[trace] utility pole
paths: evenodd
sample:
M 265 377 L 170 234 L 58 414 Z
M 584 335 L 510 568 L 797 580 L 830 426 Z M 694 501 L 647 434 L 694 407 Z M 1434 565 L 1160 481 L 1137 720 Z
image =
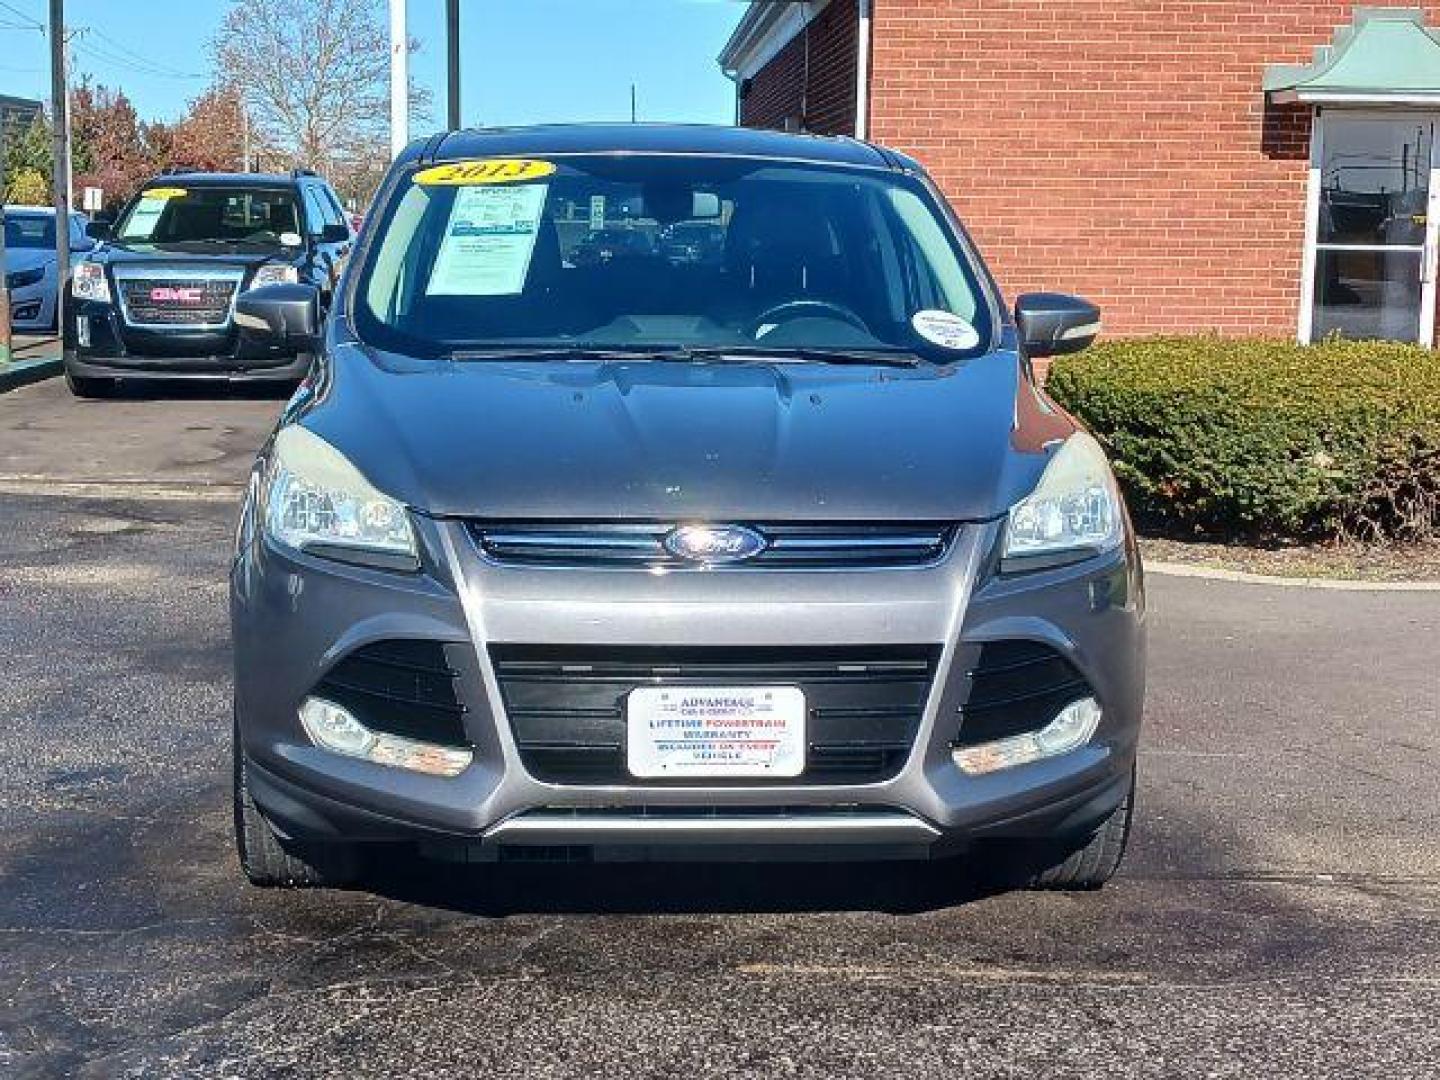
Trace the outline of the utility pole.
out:
M 241 126 L 242 140 L 242 172 L 248 173 L 252 172 L 251 133 L 249 118 L 245 100 L 242 91 L 238 98 L 239 117 Z
M 0 168 L 0 369 L 12 359 L 12 344 L 5 236 L 5 229 L 3 167 Z M 0 113 L 0 167 L 5 159 L 7 129 L 5 117 Z
M 408 41 L 406 11 L 406 0 L 389 0 L 390 31 L 390 136 L 392 161 L 398 156 L 409 141 L 408 128 Z
M 447 78 L 448 100 L 447 118 L 449 130 L 458 130 L 461 126 L 461 96 L 459 0 L 446 0 L 447 54 Z
M 55 216 L 55 240 L 57 259 L 57 279 L 56 324 L 63 337 L 65 296 L 69 283 L 69 241 L 70 185 L 68 85 L 65 57 L 64 0 L 49 0 L 49 30 L 52 77 L 53 167 L 52 185 Z

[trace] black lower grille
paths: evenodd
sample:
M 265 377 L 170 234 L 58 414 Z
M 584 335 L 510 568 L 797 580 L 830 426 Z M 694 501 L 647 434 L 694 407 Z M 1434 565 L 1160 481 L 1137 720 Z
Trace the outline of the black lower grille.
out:
M 509 720 L 525 768 L 540 781 L 565 784 L 724 785 L 713 780 L 635 781 L 626 767 L 625 704 L 628 693 L 639 686 L 799 686 L 807 704 L 807 768 L 799 778 L 783 782 L 802 784 L 876 783 L 896 775 L 913 747 L 929 691 L 938 650 L 923 646 L 879 648 L 655 648 L 621 647 L 595 649 L 531 646 L 493 646 L 491 652 Z M 743 780 L 734 783 L 748 786 L 763 781 Z
M 971 746 L 1043 728 L 1067 705 L 1094 693 L 1077 668 L 1054 648 L 1038 642 L 1016 640 L 984 643 L 969 674 L 969 694 L 962 709 L 957 746 Z
M 328 671 L 315 688 L 314 695 L 344 706 L 369 728 L 431 743 L 459 746 L 469 744 L 462 721 L 466 708 L 456 696 L 455 681 L 457 675 L 446 654 L 446 644 L 422 640 L 393 640 L 368 644 L 346 655 Z

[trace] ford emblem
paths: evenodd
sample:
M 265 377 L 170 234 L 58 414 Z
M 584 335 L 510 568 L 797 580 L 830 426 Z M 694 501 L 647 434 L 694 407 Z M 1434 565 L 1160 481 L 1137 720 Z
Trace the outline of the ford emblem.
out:
M 751 559 L 763 552 L 768 545 L 766 538 L 754 529 L 738 525 L 688 525 L 675 528 L 662 539 L 665 550 L 675 557 L 696 563 L 711 564 L 735 563 Z

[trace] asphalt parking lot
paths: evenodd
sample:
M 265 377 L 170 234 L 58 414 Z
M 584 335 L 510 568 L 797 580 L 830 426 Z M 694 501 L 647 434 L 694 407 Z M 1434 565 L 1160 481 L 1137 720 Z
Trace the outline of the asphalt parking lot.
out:
M 56 379 L 0 397 L 0 944 L 0 1077 L 358 1076 L 643 1077 L 1435 1077 L 1440 1044 L 1440 594 L 1316 591 L 1152 576 L 1152 675 L 1136 840 L 1119 879 L 1102 894 L 978 894 L 955 866 L 508 867 L 502 872 L 407 863 L 389 868 L 371 891 L 290 893 L 249 889 L 233 862 L 229 816 L 229 682 L 224 573 L 236 488 L 280 401 L 199 396 L 76 403 Z

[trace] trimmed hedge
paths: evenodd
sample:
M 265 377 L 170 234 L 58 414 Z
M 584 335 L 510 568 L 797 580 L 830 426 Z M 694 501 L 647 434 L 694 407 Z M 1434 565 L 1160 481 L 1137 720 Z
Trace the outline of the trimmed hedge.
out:
M 1416 540 L 1440 535 L 1440 354 L 1412 346 L 1334 341 L 1309 347 L 1273 341 L 1193 337 L 1104 342 L 1084 353 L 1055 362 L 1046 390 L 1092 429 L 1108 449 L 1136 520 L 1151 528 L 1260 540 L 1313 539 Z

